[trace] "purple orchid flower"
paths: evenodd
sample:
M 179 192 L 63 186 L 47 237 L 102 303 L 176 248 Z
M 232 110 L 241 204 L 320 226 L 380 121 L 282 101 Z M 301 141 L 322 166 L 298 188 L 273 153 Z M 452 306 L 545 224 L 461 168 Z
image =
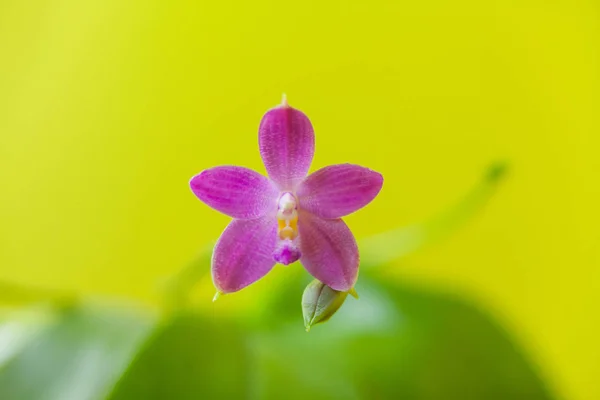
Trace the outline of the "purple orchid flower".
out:
M 328 166 L 307 176 L 314 152 L 315 140 L 312 124 L 304 113 L 289 106 L 284 95 L 282 104 L 268 111 L 262 118 L 259 128 L 259 148 L 269 179 L 252 170 L 237 166 L 220 166 L 203 171 L 190 180 L 192 192 L 202 201 L 214 209 L 234 218 L 224 231 L 215 246 L 212 258 L 212 277 L 219 294 L 238 291 L 263 277 L 278 263 L 287 265 L 299 260 L 311 275 L 333 289 L 346 292 L 352 289 L 358 277 L 359 255 L 355 239 L 349 228 L 340 218 L 362 208 L 373 200 L 382 188 L 383 178 L 381 174 L 358 165 L 346 164 Z

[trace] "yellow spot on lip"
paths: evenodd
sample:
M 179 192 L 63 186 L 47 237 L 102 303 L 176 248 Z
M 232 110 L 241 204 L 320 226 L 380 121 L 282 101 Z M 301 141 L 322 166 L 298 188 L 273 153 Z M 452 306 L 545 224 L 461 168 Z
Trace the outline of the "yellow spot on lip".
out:
M 292 239 L 296 238 L 298 234 L 297 223 L 298 218 L 295 212 L 287 218 L 283 215 L 284 218 L 280 218 L 283 216 L 278 216 L 278 227 L 279 237 L 282 239 Z
M 288 239 L 292 240 L 296 238 L 297 236 L 297 232 L 290 227 L 288 226 L 287 226 L 279 230 L 279 238 L 283 240 Z

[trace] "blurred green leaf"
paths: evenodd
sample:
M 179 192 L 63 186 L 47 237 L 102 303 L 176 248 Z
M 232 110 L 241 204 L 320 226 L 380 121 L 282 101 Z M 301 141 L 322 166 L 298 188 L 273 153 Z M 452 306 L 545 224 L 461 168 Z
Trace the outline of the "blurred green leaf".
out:
M 29 307 L 17 309 L 4 309 L 0 315 L 0 369 L 16 356 L 50 324 L 54 322 L 52 316 L 48 311 L 48 307 Z
M 127 366 L 153 325 L 154 318 L 132 310 L 126 310 L 121 307 L 110 308 L 76 306 L 60 311 L 56 317 L 56 321 L 41 332 L 0 369 L 0 400 L 89 400 L 102 399 L 112 387 Z
M 224 319 L 186 313 L 174 314 L 161 324 L 155 325 L 153 320 L 120 309 L 79 308 L 70 310 L 0 370 L 0 399 L 25 399 L 185 399 L 208 398 L 291 399 L 397 399 L 450 400 L 477 399 L 544 400 L 552 398 L 528 359 L 506 332 L 487 315 L 463 300 L 450 295 L 436 293 L 409 286 L 368 277 L 360 280 L 357 287 L 362 299 L 347 303 L 324 328 L 305 334 L 299 316 L 281 318 L 278 312 L 269 316 L 262 314 L 264 324 L 234 325 Z M 282 288 L 272 292 L 273 297 L 284 304 L 297 303 L 287 314 L 299 313 L 298 293 Z M 294 280 L 303 281 L 303 274 L 294 274 Z
M 496 187 L 505 175 L 507 170 L 507 165 L 503 163 L 496 163 L 489 167 L 482 179 L 469 193 L 456 204 L 430 220 L 381 233 L 361 240 L 359 246 L 361 253 L 361 267 L 363 271 L 374 266 L 381 266 L 419 250 L 448 236 L 469 221 L 487 202 L 495 192 Z
M 109 398 L 110 400 L 151 399 L 239 399 L 247 397 L 247 391 L 250 384 L 248 377 L 251 369 L 256 367 L 248 360 L 245 339 L 236 328 L 221 321 L 192 314 L 179 314 L 170 319 L 147 343 L 122 378 Z
M 438 294 L 395 283 L 362 279 L 357 286 L 362 300 L 347 303 L 326 326 L 308 334 L 299 329 L 298 323 L 287 322 L 278 327 L 255 335 L 253 345 L 260 368 L 256 368 L 257 387 L 262 388 L 256 398 L 275 399 L 320 399 L 335 398 L 358 399 L 443 399 L 447 400 L 480 399 L 540 400 L 552 398 L 536 371 L 527 358 L 505 331 L 487 315 L 463 300 L 450 295 Z

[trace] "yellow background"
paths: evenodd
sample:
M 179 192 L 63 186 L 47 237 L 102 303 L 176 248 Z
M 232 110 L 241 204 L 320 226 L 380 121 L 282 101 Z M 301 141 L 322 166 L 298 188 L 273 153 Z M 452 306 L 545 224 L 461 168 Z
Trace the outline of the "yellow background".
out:
M 595 1 L 565 0 L 545 1 L 315 2 L 91 1 L 0 1 L 0 280 L 81 293 L 135 298 L 156 305 L 160 283 L 192 258 L 200 248 L 217 237 L 229 219 L 200 204 L 187 187 L 191 175 L 217 164 L 240 164 L 264 172 L 257 149 L 257 125 L 264 111 L 277 103 L 285 90 L 291 105 L 304 110 L 313 122 L 318 140 L 313 170 L 332 163 L 351 162 L 368 166 L 385 174 L 384 190 L 372 206 L 346 219 L 358 237 L 421 220 L 454 202 L 475 183 L 488 162 L 503 158 L 510 163 L 510 175 L 482 216 L 450 240 L 397 265 L 398 276 L 467 295 L 494 312 L 533 358 L 550 387 L 563 398 L 599 399 L 600 347 L 597 342 L 600 325 L 599 178 L 600 8 Z

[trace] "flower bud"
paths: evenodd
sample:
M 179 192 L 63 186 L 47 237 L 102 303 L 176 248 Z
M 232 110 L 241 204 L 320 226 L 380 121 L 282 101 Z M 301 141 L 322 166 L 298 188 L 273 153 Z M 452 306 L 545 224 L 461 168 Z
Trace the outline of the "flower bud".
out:
M 305 289 L 302 298 L 302 306 L 305 326 L 307 333 L 313 325 L 326 321 L 333 316 L 342 305 L 346 299 L 349 293 L 358 298 L 356 292 L 352 289 L 346 292 L 337 291 L 317 280 L 313 280 Z

